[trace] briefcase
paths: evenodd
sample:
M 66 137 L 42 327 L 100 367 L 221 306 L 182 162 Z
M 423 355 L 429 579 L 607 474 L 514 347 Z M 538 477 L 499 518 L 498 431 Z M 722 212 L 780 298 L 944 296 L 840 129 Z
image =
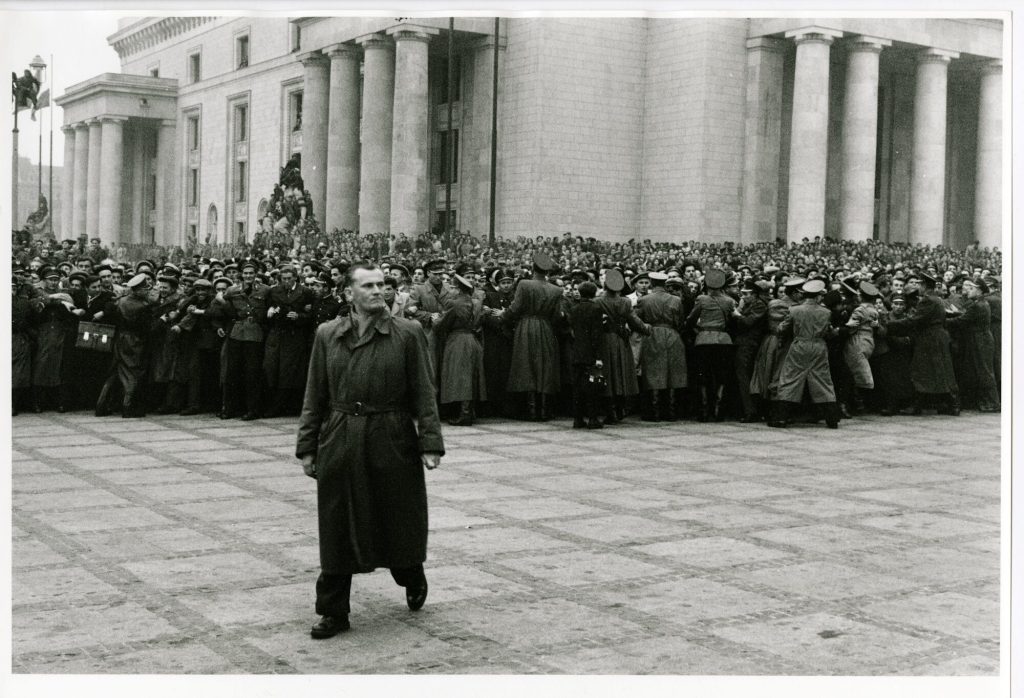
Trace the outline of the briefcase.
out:
M 112 352 L 115 331 L 115 327 L 111 325 L 84 321 L 79 323 L 76 340 L 76 347 L 104 352 Z

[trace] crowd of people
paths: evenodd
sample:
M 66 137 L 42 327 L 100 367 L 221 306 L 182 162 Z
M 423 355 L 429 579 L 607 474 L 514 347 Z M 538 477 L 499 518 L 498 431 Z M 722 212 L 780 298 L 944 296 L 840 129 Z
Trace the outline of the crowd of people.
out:
M 570 414 L 576 427 L 600 428 L 636 414 L 646 420 L 738 420 L 784 426 L 805 413 L 834 427 L 843 418 L 870 410 L 883 414 L 931 409 L 954 415 L 964 408 L 998 412 L 1001 358 L 1000 251 L 817 239 L 800 243 L 612 242 L 571 235 L 484 239 L 469 234 L 359 235 L 350 231 L 320 232 L 314 228 L 271 232 L 252 244 L 229 247 L 163 248 L 120 245 L 104 248 L 100 240 L 14 240 L 12 385 L 15 410 L 94 409 L 97 414 L 200 413 L 246 419 L 300 413 L 314 337 L 320 326 L 349 314 L 348 268 L 356 262 L 372 262 L 386 273 L 383 296 L 391 315 L 416 322 L 427 339 L 437 396 L 451 424 L 471 424 L 479 415 L 541 420 Z

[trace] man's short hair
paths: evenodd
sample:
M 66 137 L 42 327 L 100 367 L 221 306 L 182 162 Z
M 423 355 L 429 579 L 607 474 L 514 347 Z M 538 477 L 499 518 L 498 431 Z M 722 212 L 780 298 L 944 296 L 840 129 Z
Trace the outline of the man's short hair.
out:
M 345 274 L 344 287 L 350 287 L 353 283 L 355 272 L 359 270 L 374 271 L 379 271 L 379 267 L 372 262 L 366 261 L 361 261 L 351 264 Z
M 385 275 L 384 280 L 384 284 L 385 286 L 393 288 L 397 290 L 398 284 L 397 279 L 389 275 Z

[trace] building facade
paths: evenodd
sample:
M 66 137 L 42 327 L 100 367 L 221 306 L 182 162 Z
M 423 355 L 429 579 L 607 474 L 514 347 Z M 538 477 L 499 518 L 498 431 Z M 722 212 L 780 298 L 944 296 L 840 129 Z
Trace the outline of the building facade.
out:
M 483 235 L 489 228 L 494 53 L 498 52 L 495 228 L 498 236 L 575 234 L 613 240 L 797 241 L 818 236 L 933 244 L 999 246 L 1002 233 L 1003 21 L 988 19 L 751 18 L 502 18 L 496 44 L 493 18 L 456 18 L 453 40 L 452 129 L 448 132 L 448 18 L 331 18 L 167 17 L 126 20 L 109 41 L 121 58 L 122 73 L 104 74 L 69 88 L 56 102 L 64 108 L 65 160 L 60 234 L 163 244 L 252 239 L 282 165 L 296 153 L 322 227 L 412 234 L 443 226 L 448 183 L 456 229 Z

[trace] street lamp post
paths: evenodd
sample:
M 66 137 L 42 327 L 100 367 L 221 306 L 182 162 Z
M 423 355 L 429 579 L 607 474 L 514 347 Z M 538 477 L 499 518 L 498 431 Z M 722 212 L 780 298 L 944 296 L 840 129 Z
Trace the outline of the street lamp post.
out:
M 47 65 L 39 55 L 36 55 L 30 64 L 32 70 L 35 77 L 41 86 L 44 82 L 45 72 Z M 39 125 L 39 147 L 38 154 L 37 203 L 42 194 L 42 121 L 40 118 Z M 52 202 L 48 202 L 48 208 L 52 209 Z
M 17 93 L 14 100 L 12 138 L 13 142 L 12 153 L 12 227 L 18 225 L 19 166 L 19 156 L 18 101 Z M 41 57 L 36 55 L 28 66 L 33 69 L 37 81 L 41 84 L 44 76 L 43 72 L 47 66 Z

